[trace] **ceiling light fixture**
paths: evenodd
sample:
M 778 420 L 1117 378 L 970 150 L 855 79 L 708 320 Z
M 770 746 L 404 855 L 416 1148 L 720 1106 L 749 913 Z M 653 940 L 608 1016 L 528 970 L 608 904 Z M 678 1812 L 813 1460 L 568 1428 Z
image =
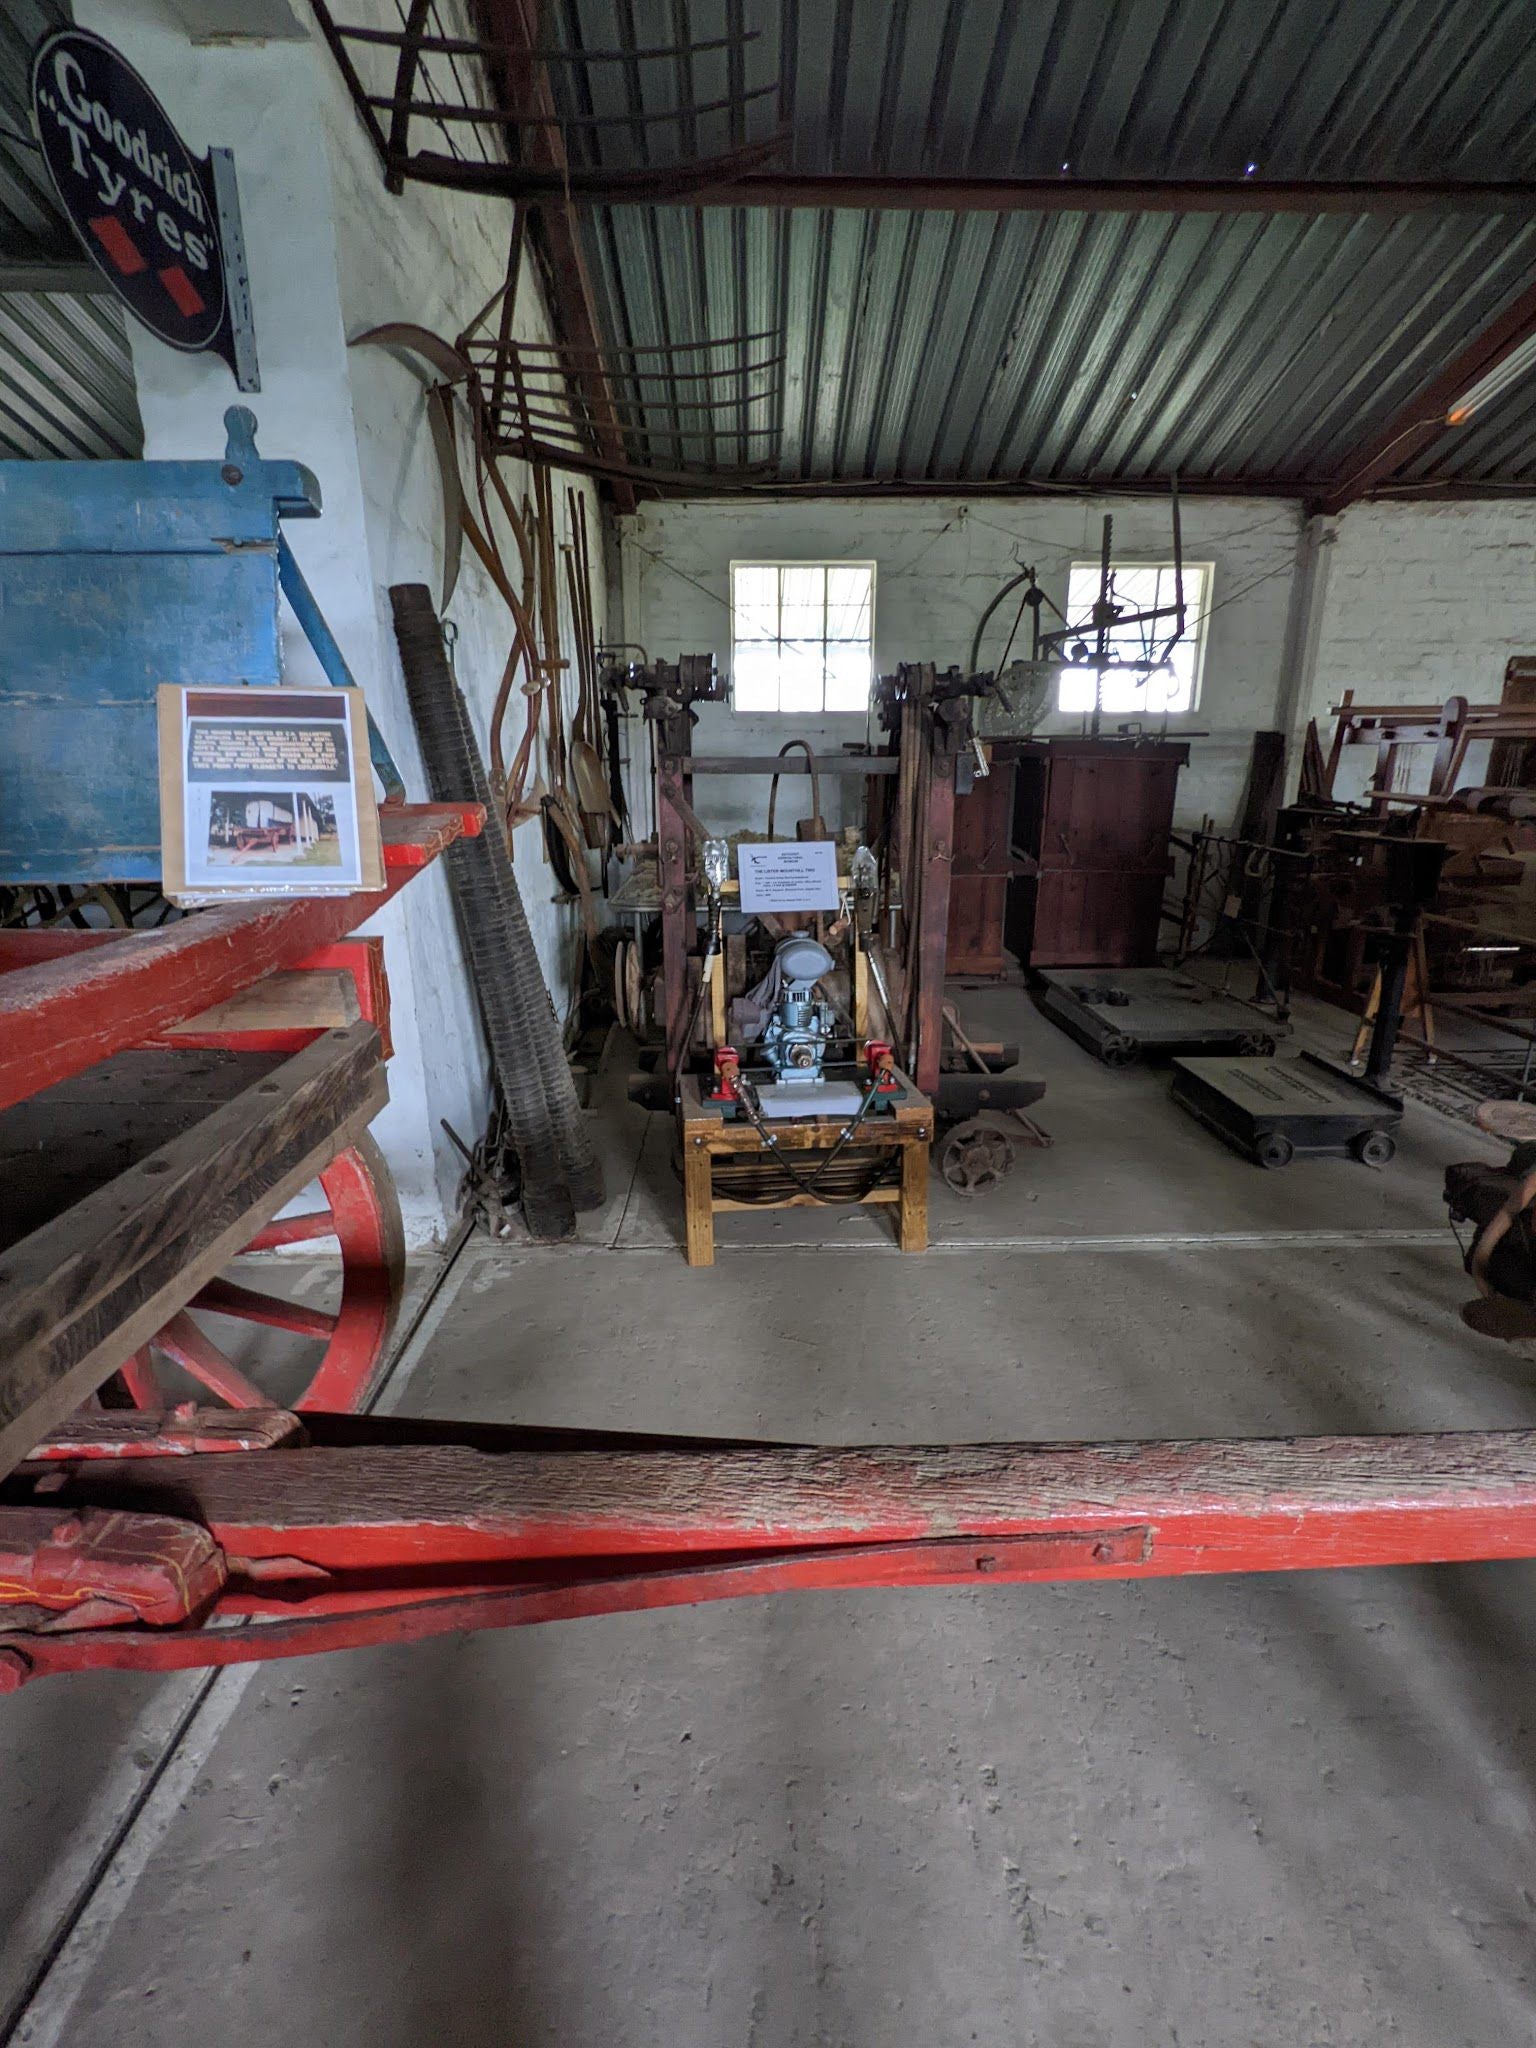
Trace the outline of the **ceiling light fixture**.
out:
M 1515 348 L 1450 406 L 1445 416 L 1447 425 L 1461 426 L 1513 385 L 1536 364 L 1536 333 Z

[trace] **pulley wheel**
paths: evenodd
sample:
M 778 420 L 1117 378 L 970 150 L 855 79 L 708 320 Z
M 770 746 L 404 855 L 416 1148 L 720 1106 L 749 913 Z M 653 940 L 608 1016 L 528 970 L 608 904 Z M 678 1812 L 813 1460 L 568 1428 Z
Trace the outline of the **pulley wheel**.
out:
M 937 1169 L 945 1183 L 957 1194 L 968 1197 L 985 1195 L 998 1185 L 1012 1169 L 1014 1148 L 1008 1137 L 984 1122 L 974 1119 L 958 1124 L 940 1141 L 936 1156 Z
M 621 1028 L 631 1028 L 627 1000 L 627 977 L 626 957 L 630 949 L 630 941 L 620 940 L 614 950 L 612 968 L 612 997 L 616 1021 Z

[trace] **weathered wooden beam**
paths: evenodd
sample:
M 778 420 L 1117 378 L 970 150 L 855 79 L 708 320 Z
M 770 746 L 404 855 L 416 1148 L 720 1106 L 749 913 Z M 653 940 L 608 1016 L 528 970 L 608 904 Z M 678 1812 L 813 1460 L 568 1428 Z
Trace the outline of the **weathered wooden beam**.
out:
M 817 754 L 808 760 L 805 756 L 711 755 L 688 757 L 688 771 L 693 774 L 741 775 L 745 774 L 782 775 L 836 775 L 861 777 L 895 775 L 898 769 L 898 757 L 893 754 L 851 756 L 840 754 Z
M 155 930 L 106 933 L 12 931 L 0 934 L 0 1110 L 229 998 L 276 968 L 291 966 L 359 925 L 463 831 L 478 832 L 483 813 L 472 805 L 383 808 L 387 883 L 385 892 L 217 906 Z
M 372 1024 L 360 1023 L 327 1033 L 211 1115 L 0 1255 L 0 1474 L 4 1474 L 248 1244 L 256 1231 L 358 1135 L 388 1099 L 379 1038 Z
M 1082 1539 L 1076 1570 L 1046 1569 L 1040 1576 L 1149 1576 L 1536 1555 L 1536 1430 L 1349 1437 L 826 1448 L 755 1445 L 711 1449 L 505 1450 L 391 1440 L 373 1449 L 366 1421 L 349 1418 L 347 1446 L 280 1449 L 257 1456 L 206 1455 L 83 1466 L 56 1497 L 65 1502 L 151 1513 L 192 1512 L 233 1555 L 290 1556 L 340 1572 L 462 1572 L 489 1566 L 595 1558 L 632 1568 L 710 1554 L 828 1551 L 830 1547 L 1070 1536 Z M 1129 1531 L 1139 1539 L 1096 1560 L 1092 1543 Z M 36 1478 L 18 1474 L 4 1498 L 25 1506 Z

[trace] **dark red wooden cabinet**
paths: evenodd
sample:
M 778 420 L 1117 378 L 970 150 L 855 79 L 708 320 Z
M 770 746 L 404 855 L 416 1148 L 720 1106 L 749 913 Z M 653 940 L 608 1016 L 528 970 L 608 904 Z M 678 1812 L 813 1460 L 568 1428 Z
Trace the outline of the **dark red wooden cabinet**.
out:
M 1170 869 L 1170 846 L 1178 773 L 1189 757 L 1188 744 L 1059 738 L 1020 747 L 1016 771 L 1014 844 L 1038 862 L 1038 875 L 1016 883 L 1010 897 L 1008 937 L 1011 949 L 1031 966 L 1141 966 L 1156 963 L 1162 895 Z
M 955 798 L 954 842 L 946 952 L 946 973 L 958 976 L 997 977 L 1013 965 L 1004 945 L 1010 883 L 1014 871 L 1013 838 L 1015 795 L 1015 759 L 1000 747 L 994 750 L 990 774 L 977 778 L 969 792 Z

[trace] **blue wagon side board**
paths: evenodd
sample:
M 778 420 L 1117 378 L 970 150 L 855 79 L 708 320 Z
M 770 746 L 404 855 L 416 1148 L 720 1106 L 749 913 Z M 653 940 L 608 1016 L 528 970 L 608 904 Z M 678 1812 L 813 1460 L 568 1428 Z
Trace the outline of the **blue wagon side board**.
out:
M 225 415 L 230 437 L 223 462 L 0 462 L 0 718 L 7 740 L 0 752 L 0 883 L 145 882 L 160 876 L 160 840 L 155 695 L 159 683 L 272 686 L 282 681 L 278 607 L 280 519 L 318 517 L 321 491 L 313 474 L 297 462 L 264 460 L 255 451 L 253 415 L 236 407 Z M 374 756 L 389 793 L 404 793 L 380 740 Z M 332 681 L 339 651 L 322 620 L 322 660 Z

